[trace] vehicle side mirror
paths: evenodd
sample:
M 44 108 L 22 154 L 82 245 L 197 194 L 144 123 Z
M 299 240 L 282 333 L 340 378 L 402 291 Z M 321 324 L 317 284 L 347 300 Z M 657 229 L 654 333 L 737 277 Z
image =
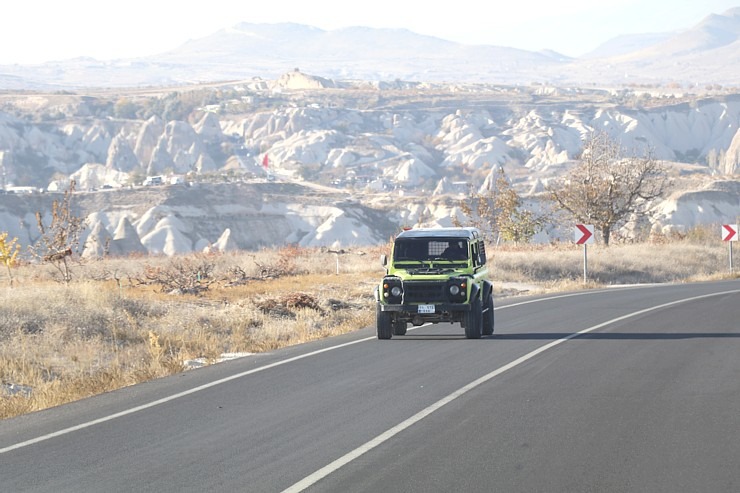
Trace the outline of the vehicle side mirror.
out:
M 381 254 L 380 257 L 380 261 L 382 266 L 387 266 L 387 264 L 388 260 L 386 255 L 385 254 Z

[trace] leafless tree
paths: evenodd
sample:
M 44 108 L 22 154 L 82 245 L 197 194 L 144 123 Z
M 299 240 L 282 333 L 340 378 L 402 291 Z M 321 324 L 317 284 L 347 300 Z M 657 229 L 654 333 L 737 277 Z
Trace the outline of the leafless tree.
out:
M 31 248 L 31 253 L 43 262 L 53 265 L 59 272 L 64 283 L 68 284 L 72 279 L 70 260 L 73 255 L 79 248 L 79 237 L 84 228 L 84 220 L 72 213 L 71 200 L 76 186 L 73 180 L 61 201 L 54 200 L 52 206 L 51 223 L 44 224 L 42 213 L 36 212 L 37 223 L 41 234 L 39 240 Z
M 578 164 L 566 175 L 551 182 L 547 187 L 550 199 L 558 206 L 572 215 L 574 219 L 580 222 L 594 225 L 601 233 L 604 243 L 608 246 L 612 231 L 631 217 L 640 217 L 647 214 L 647 207 L 650 201 L 663 195 L 668 185 L 667 171 L 663 163 L 655 158 L 651 149 L 647 149 L 643 155 L 628 155 L 620 145 L 603 132 L 594 132 L 586 139 Z

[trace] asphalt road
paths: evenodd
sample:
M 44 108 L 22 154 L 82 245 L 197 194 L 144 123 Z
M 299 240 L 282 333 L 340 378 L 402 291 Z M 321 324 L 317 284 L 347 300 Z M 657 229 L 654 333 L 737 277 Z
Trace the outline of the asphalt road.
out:
M 87 492 L 278 491 L 345 492 L 735 492 L 740 491 L 740 281 L 600 290 L 497 302 L 495 336 L 468 341 L 459 325 L 422 326 L 385 342 L 376 340 L 372 329 L 204 368 L 0 423 L 0 491 Z

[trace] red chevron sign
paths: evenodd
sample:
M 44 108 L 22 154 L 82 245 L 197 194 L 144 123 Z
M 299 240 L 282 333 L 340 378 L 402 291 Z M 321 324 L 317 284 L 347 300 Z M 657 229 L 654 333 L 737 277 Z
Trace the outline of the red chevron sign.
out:
M 594 226 L 592 225 L 577 224 L 574 233 L 575 240 L 576 244 L 589 244 L 594 242 Z
M 723 229 L 722 233 L 723 237 L 723 241 L 738 241 L 738 224 L 732 225 L 723 225 Z

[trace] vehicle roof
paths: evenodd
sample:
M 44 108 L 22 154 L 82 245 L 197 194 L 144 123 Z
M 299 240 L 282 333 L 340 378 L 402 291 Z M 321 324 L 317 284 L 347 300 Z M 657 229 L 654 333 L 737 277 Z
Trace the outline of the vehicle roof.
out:
M 415 228 L 401 232 L 396 238 L 398 239 L 421 238 L 433 238 L 437 237 L 442 238 L 457 238 L 471 240 L 476 239 L 480 237 L 480 233 L 477 228 L 469 227 L 463 228 Z

